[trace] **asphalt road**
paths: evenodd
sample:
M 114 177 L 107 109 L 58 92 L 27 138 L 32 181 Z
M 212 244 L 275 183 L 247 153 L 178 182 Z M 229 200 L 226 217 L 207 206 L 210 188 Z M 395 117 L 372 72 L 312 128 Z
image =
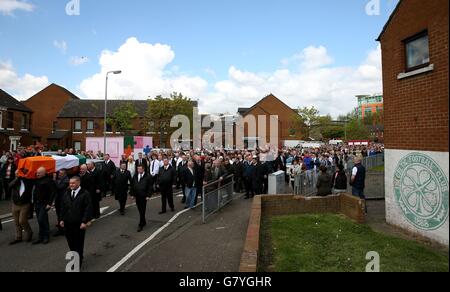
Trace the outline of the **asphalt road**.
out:
M 193 214 L 198 212 L 188 210 L 184 213 L 184 204 L 181 204 L 181 197 L 176 196 L 175 200 L 176 211 L 161 215 L 157 215 L 161 208 L 161 202 L 160 197 L 154 197 L 148 202 L 147 211 L 147 225 L 143 232 L 137 233 L 139 218 L 137 208 L 130 199 L 125 216 L 121 216 L 117 211 L 119 205 L 110 197 L 103 200 L 101 206 L 104 210 L 100 219 L 94 222 L 87 232 L 85 244 L 85 260 L 82 271 L 89 272 L 103 272 L 108 271 L 141 243 L 150 237 L 157 231 L 161 232 L 153 240 L 164 237 L 193 220 Z M 14 239 L 14 223 L 6 219 L 3 223 L 3 229 L 0 233 L 0 272 L 64 272 L 68 263 L 65 258 L 68 251 L 68 247 L 65 237 L 51 238 L 49 245 L 40 245 L 34 246 L 30 243 L 21 243 L 11 247 L 8 243 Z M 56 213 L 52 210 L 49 214 L 52 232 L 56 230 Z M 36 219 L 29 221 L 35 234 L 33 239 L 37 239 L 38 227 Z M 178 212 L 182 213 L 170 225 L 165 226 Z M 158 230 L 164 226 L 163 230 Z

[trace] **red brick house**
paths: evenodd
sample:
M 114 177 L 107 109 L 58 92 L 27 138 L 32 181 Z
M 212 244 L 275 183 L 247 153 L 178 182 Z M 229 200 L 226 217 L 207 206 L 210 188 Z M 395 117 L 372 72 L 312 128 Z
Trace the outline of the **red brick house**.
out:
M 73 148 L 81 150 L 86 150 L 86 137 L 103 137 L 104 127 L 104 100 L 92 100 L 72 99 L 66 103 L 57 117 L 57 128 L 54 132 L 48 139 L 49 147 L 56 146 L 59 148 Z M 133 103 L 138 114 L 138 118 L 133 120 L 133 134 L 148 136 L 146 132 L 147 126 L 145 123 L 145 115 L 149 103 L 145 100 L 135 100 L 131 101 L 119 100 L 108 100 L 107 113 L 110 118 L 115 109 L 129 102 Z M 123 136 L 127 133 L 119 133 L 109 125 L 107 125 L 107 137 Z
M 278 116 L 277 122 L 278 126 L 278 135 L 279 147 L 281 147 L 285 141 L 299 140 L 303 139 L 299 133 L 293 133 L 291 129 L 295 128 L 294 121 L 294 116 L 299 114 L 296 110 L 287 105 L 273 94 L 269 94 L 257 103 L 251 108 L 239 108 L 237 113 L 244 118 L 250 115 L 254 115 L 258 121 L 258 116 L 266 116 L 266 134 L 267 140 L 270 136 L 270 116 Z M 244 145 L 245 147 L 256 142 L 259 146 L 263 146 L 266 142 L 261 140 L 261 134 L 258 125 L 257 128 L 257 134 L 255 138 L 249 133 L 247 125 L 244 130 Z
M 0 89 L 0 151 L 16 150 L 20 147 L 27 147 L 35 144 L 34 138 L 31 132 L 31 119 L 33 111 L 21 103 L 16 99 L 4 91 Z
M 27 100 L 22 102 L 25 106 L 31 109 L 34 113 L 32 117 L 33 133 L 39 137 L 39 142 L 47 146 L 49 138 L 53 138 L 58 127 L 57 122 L 57 118 L 66 103 L 72 100 L 79 100 L 79 98 L 65 88 L 55 84 L 50 85 Z
M 387 222 L 448 246 L 449 242 L 449 86 L 449 37 L 449 0 L 401 0 L 387 23 L 378 39 L 381 43 L 382 53 L 384 93 L 384 138 L 386 150 L 386 172 L 385 176 L 386 188 L 386 216 Z

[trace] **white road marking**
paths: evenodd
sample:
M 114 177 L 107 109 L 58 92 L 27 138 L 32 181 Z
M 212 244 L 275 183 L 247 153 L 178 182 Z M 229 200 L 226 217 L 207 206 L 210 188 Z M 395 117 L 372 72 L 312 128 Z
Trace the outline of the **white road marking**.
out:
M 158 235 L 165 229 L 169 226 L 181 215 L 189 211 L 190 211 L 190 209 L 186 209 L 178 213 L 168 221 L 165 225 L 160 228 L 135 248 L 122 259 L 111 268 L 106 272 L 115 272 L 132 257 L 144 247 Z M 200 206 L 203 203 L 199 203 L 196 207 Z

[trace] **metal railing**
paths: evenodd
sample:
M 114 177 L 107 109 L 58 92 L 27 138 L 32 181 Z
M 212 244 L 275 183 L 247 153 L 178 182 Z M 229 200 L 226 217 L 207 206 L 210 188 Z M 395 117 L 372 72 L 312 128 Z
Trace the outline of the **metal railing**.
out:
M 364 158 L 362 162 L 362 165 L 368 170 L 372 169 L 376 167 L 383 166 L 385 163 L 384 158 L 385 160 L 385 158 L 384 154 L 377 154 L 379 155 L 375 155 Z
M 319 169 L 311 169 L 313 170 L 308 170 L 294 177 L 294 195 L 312 196 L 317 193 L 317 184 L 320 173 Z M 335 173 L 336 169 L 334 166 L 327 166 L 327 173 L 331 175 L 331 176 Z
M 234 199 L 234 175 L 231 175 L 222 180 L 220 180 L 207 184 L 203 186 L 203 193 L 202 216 L 202 220 L 205 224 L 207 218 L 221 209 L 229 203 Z

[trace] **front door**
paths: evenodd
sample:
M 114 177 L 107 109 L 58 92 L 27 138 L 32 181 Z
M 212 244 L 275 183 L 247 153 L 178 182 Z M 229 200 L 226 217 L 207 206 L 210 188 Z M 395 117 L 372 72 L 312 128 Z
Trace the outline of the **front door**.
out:
M 21 137 L 19 137 L 11 136 L 10 139 L 10 150 L 15 151 L 17 150 Z

